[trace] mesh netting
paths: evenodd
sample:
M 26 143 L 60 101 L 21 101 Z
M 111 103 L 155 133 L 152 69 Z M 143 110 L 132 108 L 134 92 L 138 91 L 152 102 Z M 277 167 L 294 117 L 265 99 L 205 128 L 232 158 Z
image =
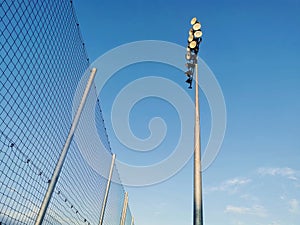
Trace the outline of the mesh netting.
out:
M 72 1 L 60 0 L 53 1 L 15 0 L 6 0 L 0 2 L 0 73 L 0 179 L 0 224 L 34 224 L 53 172 L 71 126 L 72 118 L 73 97 L 79 82 L 89 65 L 88 59 L 79 29 L 79 25 L 76 18 Z M 70 148 L 44 220 L 44 224 L 98 224 L 107 180 L 92 169 L 83 158 L 75 142 L 72 141 Z M 113 183 L 109 194 L 104 223 L 108 225 L 119 224 L 124 193 L 123 185 Z M 98 100 L 95 111 L 97 127 L 101 139 L 108 151 L 111 151 L 106 133 Z M 110 162 L 106 161 L 101 164 L 104 172 L 108 173 Z M 97 93 L 93 89 L 90 94 L 97 100 Z M 83 94 L 84 86 L 77 89 Z
M 122 186 L 115 182 L 112 182 L 111 184 L 108 201 L 107 203 L 106 212 L 104 218 L 104 225 L 119 225 L 121 220 L 123 204 L 125 195 L 124 190 Z M 120 178 L 116 167 L 114 167 L 113 174 L 113 180 L 118 181 Z

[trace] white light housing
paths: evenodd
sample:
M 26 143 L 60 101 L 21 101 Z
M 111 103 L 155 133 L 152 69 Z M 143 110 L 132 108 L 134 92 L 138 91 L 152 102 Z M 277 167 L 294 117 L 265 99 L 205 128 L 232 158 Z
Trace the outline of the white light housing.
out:
M 195 41 L 193 41 L 189 43 L 189 47 L 192 49 L 193 49 L 197 46 L 197 42 Z
M 186 60 L 190 60 L 191 59 L 191 55 L 190 51 L 188 51 L 185 56 L 186 58 Z
M 196 31 L 201 29 L 201 25 L 200 22 L 198 22 L 193 25 L 193 30 Z
M 202 31 L 198 30 L 200 31 L 196 31 L 194 34 L 195 37 L 198 38 L 202 37 Z
M 192 42 L 194 40 L 194 36 L 193 35 L 189 35 L 188 40 L 188 42 Z
M 190 25 L 194 25 L 197 21 L 197 18 L 195 17 L 193 18 L 192 19 L 190 23 L 192 24 Z

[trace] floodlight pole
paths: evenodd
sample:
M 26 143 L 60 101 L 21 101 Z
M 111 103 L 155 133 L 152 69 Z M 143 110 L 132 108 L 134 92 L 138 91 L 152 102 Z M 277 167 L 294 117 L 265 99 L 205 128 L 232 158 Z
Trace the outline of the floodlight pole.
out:
M 199 98 L 198 72 L 198 66 L 197 57 L 199 49 L 199 46 L 202 40 L 202 36 L 201 25 L 195 16 L 191 21 L 192 28 L 189 31 L 188 44 L 186 58 L 189 62 L 191 59 L 194 66 L 194 70 L 192 72 L 192 76 L 190 73 L 191 71 L 188 65 L 189 70 L 185 73 L 190 78 L 186 82 L 190 84 L 190 89 L 192 86 L 193 74 L 195 74 L 195 114 L 194 135 L 194 192 L 193 201 L 194 199 L 193 210 L 193 225 L 203 225 L 203 217 L 202 194 L 202 182 L 201 159 L 201 154 L 200 131 L 200 121 Z
M 203 225 L 203 218 L 202 197 L 202 181 L 201 160 L 201 154 L 200 133 L 200 121 L 199 100 L 199 96 L 198 75 L 198 67 L 197 56 L 196 54 L 195 65 L 195 111 L 194 144 L 194 203 L 193 224 L 196 225 Z

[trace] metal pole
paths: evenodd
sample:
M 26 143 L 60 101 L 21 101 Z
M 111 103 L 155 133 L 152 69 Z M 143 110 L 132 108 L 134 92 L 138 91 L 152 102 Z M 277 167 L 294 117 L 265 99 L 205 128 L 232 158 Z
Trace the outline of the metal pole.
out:
M 69 133 L 62 151 L 53 174 L 46 193 L 45 195 L 37 217 L 35 223 L 35 225 L 41 225 L 43 221 L 49 204 L 56 185 L 66 156 L 71 142 L 72 140 L 83 109 L 89 92 L 93 82 L 96 72 L 96 68 L 91 69 L 91 73 L 84 92 L 79 106 L 77 111 L 74 117 Z
M 115 160 L 115 156 L 117 155 L 113 154 L 112 157 L 111 165 L 109 175 L 107 182 L 107 184 L 104 198 L 101 211 L 99 225 L 102 225 L 103 223 L 104 217 L 107 201 L 108 196 L 111 182 L 113 171 Z
M 194 219 L 193 224 L 196 225 L 203 225 L 203 219 L 202 198 L 202 181 L 201 160 L 201 155 L 200 134 L 200 122 L 199 101 L 198 80 L 198 64 L 197 59 L 196 57 L 195 70 L 195 117 L 194 138 Z
M 134 225 L 134 217 L 132 215 L 131 224 L 132 225 Z
M 121 218 L 120 225 L 125 225 L 126 215 L 127 211 L 128 199 L 128 194 L 126 191 L 125 193 L 123 207 Z

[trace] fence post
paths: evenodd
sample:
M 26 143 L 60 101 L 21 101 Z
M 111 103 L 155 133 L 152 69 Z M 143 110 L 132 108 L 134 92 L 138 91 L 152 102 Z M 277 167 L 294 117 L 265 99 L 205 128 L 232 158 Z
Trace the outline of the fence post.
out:
M 134 225 L 134 217 L 132 215 L 131 224 L 132 225 Z
M 108 196 L 111 182 L 113 171 L 115 160 L 115 154 L 113 154 L 112 157 L 111 165 L 110 168 L 109 177 L 108 177 L 106 189 L 104 199 L 102 205 L 102 207 L 100 217 L 99 225 L 102 225 L 103 223 L 104 217 L 107 201 Z
M 64 146 L 51 179 L 46 193 L 45 195 L 37 217 L 35 223 L 35 225 L 41 225 L 43 221 L 48 207 L 53 193 L 59 177 L 62 167 L 66 157 L 67 153 L 75 132 L 77 126 L 88 95 L 94 79 L 96 72 L 96 67 L 91 70 L 90 76 L 85 89 L 80 103 L 76 113 L 75 115 Z
M 125 225 L 126 215 L 127 211 L 128 199 L 128 194 L 126 191 L 125 193 L 123 207 L 121 218 L 120 223 L 120 225 Z

